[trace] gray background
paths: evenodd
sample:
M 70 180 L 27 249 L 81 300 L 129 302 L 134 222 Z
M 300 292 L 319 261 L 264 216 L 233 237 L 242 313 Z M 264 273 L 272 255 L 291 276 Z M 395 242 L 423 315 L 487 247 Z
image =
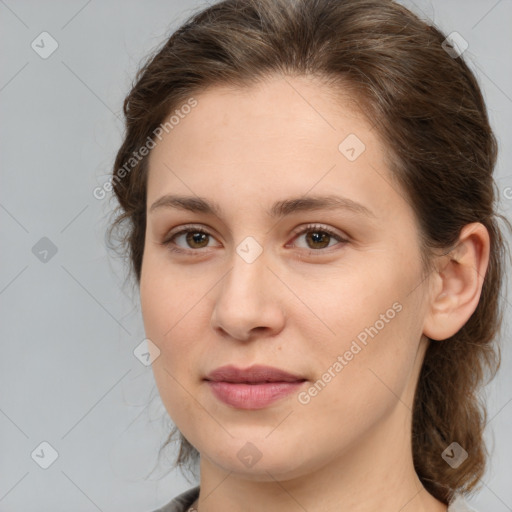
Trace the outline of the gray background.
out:
M 175 470 L 165 477 L 165 463 L 146 479 L 157 460 L 157 451 L 170 424 L 157 392 L 150 367 L 145 367 L 132 353 L 144 338 L 138 297 L 125 282 L 123 264 L 106 249 L 103 237 L 112 202 L 94 199 L 92 190 L 106 182 L 122 137 L 121 104 L 141 59 L 175 29 L 200 2 L 168 0 L 134 1 L 46 1 L 0 0 L 0 37 L 2 52 L 0 83 L 0 145 L 2 184 L 0 191 L 1 250 L 0 289 L 2 356 L 0 360 L 0 511 L 146 511 L 158 507 L 192 485 Z M 497 170 L 502 212 L 512 213 L 512 184 L 510 134 L 512 123 L 512 1 L 418 1 L 403 3 L 425 18 L 433 20 L 446 34 L 457 30 L 470 44 L 464 55 L 482 85 L 501 151 Z M 502 368 L 498 378 L 486 388 L 490 420 L 486 434 L 493 454 L 481 491 L 470 501 L 481 512 L 512 511 L 512 353 L 509 332 L 512 306 L 507 302 Z M 45 30 L 59 43 L 56 51 L 44 60 L 30 45 Z M 58 452 L 58 459 L 46 470 L 37 464 L 50 454 L 39 446 L 45 440 Z M 39 241 L 46 236 L 57 250 L 53 256 L 47 240 Z

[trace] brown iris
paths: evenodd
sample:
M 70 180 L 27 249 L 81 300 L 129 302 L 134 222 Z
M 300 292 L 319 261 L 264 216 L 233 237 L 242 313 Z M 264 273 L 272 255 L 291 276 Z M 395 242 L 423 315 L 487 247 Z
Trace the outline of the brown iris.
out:
M 191 247 L 196 248 L 201 248 L 207 246 L 208 240 L 209 235 L 207 233 L 203 233 L 199 231 L 191 231 L 186 234 L 186 238 L 187 242 Z M 201 244 L 205 242 L 205 245 L 194 245 L 197 244 Z
M 313 245 L 313 248 L 317 249 L 321 249 L 328 246 L 330 239 L 331 235 L 327 233 L 320 231 L 311 231 L 307 233 L 306 238 L 308 242 L 308 246 L 310 241 L 314 244 L 320 244 L 320 246 L 316 245 L 317 246 Z

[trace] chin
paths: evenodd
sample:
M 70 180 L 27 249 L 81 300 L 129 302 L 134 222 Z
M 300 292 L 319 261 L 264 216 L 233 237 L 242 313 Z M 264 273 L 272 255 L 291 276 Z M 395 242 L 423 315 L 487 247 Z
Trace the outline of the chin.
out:
M 306 475 L 311 471 L 312 461 L 308 461 L 300 443 L 294 443 L 286 446 L 276 437 L 276 444 L 264 439 L 247 436 L 243 440 L 234 438 L 223 444 L 220 451 L 216 451 L 214 447 L 206 447 L 205 451 L 200 450 L 201 456 L 209 459 L 210 463 L 214 464 L 227 472 L 231 472 L 251 481 L 272 481 L 273 477 L 280 480 L 286 480 Z

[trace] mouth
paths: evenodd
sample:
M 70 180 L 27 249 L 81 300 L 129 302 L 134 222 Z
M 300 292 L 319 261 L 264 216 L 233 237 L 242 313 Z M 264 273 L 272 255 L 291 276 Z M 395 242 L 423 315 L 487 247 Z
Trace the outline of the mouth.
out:
M 281 369 L 268 366 L 258 365 L 254 365 L 246 369 L 238 368 L 232 365 L 225 365 L 209 373 L 205 380 L 215 382 L 243 383 L 250 384 L 260 384 L 276 382 L 291 382 L 306 381 L 304 377 L 296 375 Z
M 307 379 L 290 373 L 280 369 L 260 365 L 256 365 L 244 370 L 231 366 L 224 366 L 213 371 L 204 379 L 207 383 L 213 394 L 217 399 L 230 406 L 239 409 L 251 410 L 264 408 L 274 402 L 289 395 L 303 386 Z

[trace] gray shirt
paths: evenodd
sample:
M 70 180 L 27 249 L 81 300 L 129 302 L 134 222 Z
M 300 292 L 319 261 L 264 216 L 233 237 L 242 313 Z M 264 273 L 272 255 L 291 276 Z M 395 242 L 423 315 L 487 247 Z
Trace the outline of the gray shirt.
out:
M 198 498 L 200 486 L 196 486 L 175 497 L 172 501 L 160 508 L 152 512 L 186 512 L 193 502 Z M 458 495 L 453 499 L 448 508 L 447 512 L 477 512 L 472 508 L 470 507 L 462 496 Z
M 158 509 L 152 512 L 187 512 L 188 509 L 197 498 L 198 499 L 200 486 L 196 486 L 188 490 L 174 498 L 173 500 L 162 507 Z

